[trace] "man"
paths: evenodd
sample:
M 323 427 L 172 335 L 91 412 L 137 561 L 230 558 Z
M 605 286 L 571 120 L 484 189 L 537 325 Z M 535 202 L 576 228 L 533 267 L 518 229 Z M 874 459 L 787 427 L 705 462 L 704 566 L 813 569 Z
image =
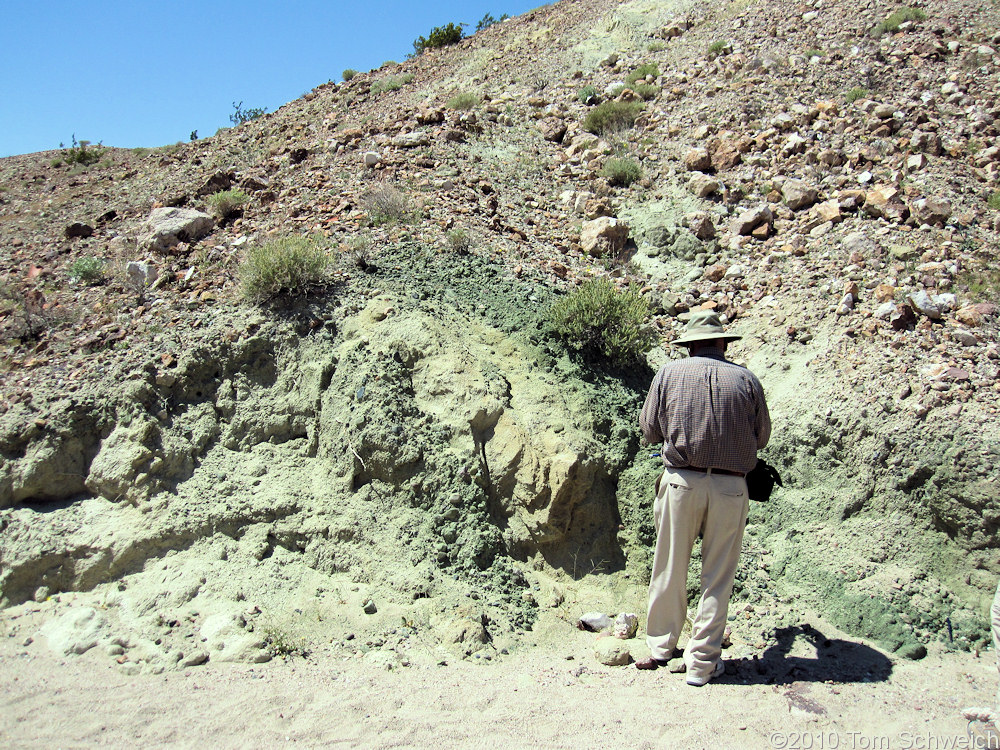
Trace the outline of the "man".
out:
M 687 612 L 686 578 L 695 537 L 702 535 L 701 597 L 684 657 L 688 685 L 702 686 L 725 671 L 720 652 L 748 509 L 746 474 L 756 466 L 758 450 L 766 446 L 772 429 L 761 383 L 749 370 L 724 359 L 728 341 L 742 338 L 725 332 L 717 314 L 704 310 L 693 312 L 683 334 L 674 344 L 689 347 L 689 358 L 665 363 L 654 379 L 639 419 L 643 435 L 651 443 L 663 443 L 661 454 L 665 470 L 657 482 L 654 514 L 657 536 L 648 601 L 647 640 L 652 656 L 636 663 L 639 669 L 654 669 L 667 663 L 676 646 Z

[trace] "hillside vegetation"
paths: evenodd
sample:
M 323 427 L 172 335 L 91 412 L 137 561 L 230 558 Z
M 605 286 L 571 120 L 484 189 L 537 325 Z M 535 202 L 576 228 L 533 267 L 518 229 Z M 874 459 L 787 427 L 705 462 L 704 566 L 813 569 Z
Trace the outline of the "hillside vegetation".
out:
M 732 611 L 733 656 L 751 660 L 808 609 L 902 657 L 988 644 L 987 611 L 999 574 L 997 250 L 1000 230 L 1000 12 L 995 2 L 945 0 L 912 8 L 879 2 L 567 0 L 488 26 L 467 39 L 315 89 L 293 103 L 205 139 L 146 151 L 106 148 L 89 164 L 55 151 L 0 159 L 0 604 L 42 606 L 73 651 L 99 644 L 131 671 L 186 668 L 214 660 L 255 661 L 330 647 L 407 661 L 416 650 L 489 661 L 515 649 L 544 611 L 575 622 L 576 608 L 642 611 L 653 538 L 650 494 L 658 462 L 640 441 L 636 419 L 649 382 L 692 309 L 714 308 L 743 339 L 730 351 L 764 382 L 776 430 L 766 453 L 786 482 L 769 504 L 752 507 Z M 621 293 L 620 315 L 648 313 L 643 327 L 553 325 L 553 313 L 581 288 Z M 634 342 L 657 342 L 636 359 Z

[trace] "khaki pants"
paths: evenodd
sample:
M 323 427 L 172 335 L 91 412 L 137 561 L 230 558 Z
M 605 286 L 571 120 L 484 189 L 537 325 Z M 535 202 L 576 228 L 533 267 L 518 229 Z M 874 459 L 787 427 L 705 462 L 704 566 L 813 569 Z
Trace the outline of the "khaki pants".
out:
M 710 675 L 721 655 L 721 646 L 748 510 L 747 484 L 742 477 L 667 468 L 660 478 L 654 508 L 654 522 L 658 530 L 649 593 L 647 624 L 647 642 L 654 659 L 669 659 L 676 645 L 687 614 L 686 582 L 692 548 L 699 533 L 703 534 L 702 551 L 701 597 L 693 623 L 692 635 L 685 650 L 685 661 L 689 675 L 701 677 Z
M 991 608 L 991 626 L 996 660 L 997 658 L 998 676 L 1000 678 L 1000 583 L 998 585 Z M 997 694 L 995 708 L 1000 712 L 1000 682 L 998 682 Z

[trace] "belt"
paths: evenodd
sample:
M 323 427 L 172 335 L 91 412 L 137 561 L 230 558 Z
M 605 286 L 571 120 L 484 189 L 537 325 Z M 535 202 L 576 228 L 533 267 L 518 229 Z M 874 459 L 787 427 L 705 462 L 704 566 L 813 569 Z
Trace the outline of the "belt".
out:
M 693 471 L 701 473 L 712 474 L 728 475 L 732 476 L 745 477 L 745 473 L 719 468 L 701 468 L 690 466 L 685 467 L 667 467 L 672 469 L 681 470 Z

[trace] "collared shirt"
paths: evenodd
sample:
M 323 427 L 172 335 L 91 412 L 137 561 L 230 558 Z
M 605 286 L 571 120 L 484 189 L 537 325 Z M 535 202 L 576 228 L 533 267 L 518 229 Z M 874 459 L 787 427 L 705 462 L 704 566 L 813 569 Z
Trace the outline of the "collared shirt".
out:
M 744 473 L 751 471 L 757 463 L 757 451 L 767 445 L 771 431 L 771 422 L 762 387 L 756 376 L 747 369 L 726 360 L 721 353 L 704 352 L 697 356 L 666 363 L 655 376 L 640 416 L 640 428 L 649 443 L 663 443 L 661 454 L 665 466 L 677 468 L 715 468 Z

